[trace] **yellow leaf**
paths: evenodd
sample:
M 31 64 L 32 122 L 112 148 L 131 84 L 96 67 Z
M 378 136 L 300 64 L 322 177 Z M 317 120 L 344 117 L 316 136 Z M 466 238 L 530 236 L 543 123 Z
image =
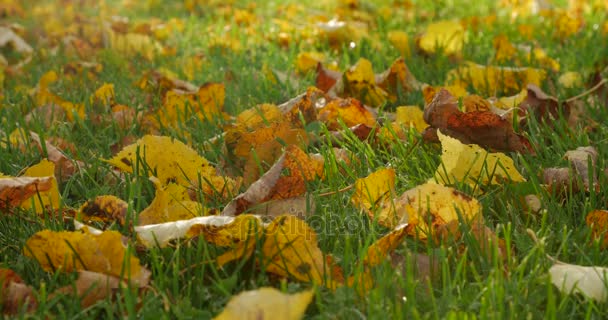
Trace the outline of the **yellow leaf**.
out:
M 367 252 L 363 261 L 364 265 L 368 267 L 372 267 L 377 265 L 381 263 L 385 260 L 387 255 L 395 249 L 398 245 L 402 243 L 403 238 L 407 235 L 407 229 L 405 224 L 398 226 L 388 234 L 379 239 L 371 245 L 368 248 Z
M 198 185 L 198 181 L 202 181 L 203 194 L 212 195 L 216 192 L 224 196 L 237 189 L 237 182 L 230 178 L 217 175 L 216 170 L 208 161 L 188 146 L 181 142 L 165 136 L 146 135 L 133 144 L 126 147 L 111 159 L 106 161 L 122 171 L 132 173 L 137 166 L 143 174 L 146 167 L 148 176 L 157 176 L 163 186 L 173 182 L 183 186 Z
M 93 199 L 86 202 L 79 208 L 77 219 L 87 221 L 94 221 L 111 222 L 118 221 L 121 225 L 125 225 L 125 221 L 128 208 L 128 203 L 121 199 L 112 195 L 104 195 L 102 196 L 98 196 Z
M 110 105 L 114 104 L 115 96 L 114 88 L 114 84 L 105 83 L 100 87 L 99 87 L 91 97 L 90 99 L 92 104 L 96 101 L 98 101 L 103 105 Z
M 297 55 L 296 61 L 296 69 L 298 72 L 303 74 L 309 71 L 314 71 L 317 67 L 318 63 L 322 63 L 325 59 L 324 54 L 317 52 L 302 52 Z
M 336 288 L 338 284 L 334 280 L 332 271 L 334 266 L 328 265 L 326 257 L 317 245 L 317 235 L 304 221 L 294 216 L 285 215 L 276 218 L 266 229 L 266 237 L 262 249 L 263 256 L 262 261 L 262 269 L 274 274 L 285 277 L 291 277 L 300 281 L 318 284 L 322 284 L 331 289 Z
M 383 89 L 376 84 L 374 72 L 370 61 L 361 57 L 357 63 L 344 73 L 344 91 L 343 96 L 348 97 L 353 97 L 372 107 L 378 107 L 384 103 L 389 98 L 389 94 Z
M 442 163 L 436 171 L 435 178 L 438 182 L 445 184 L 453 184 L 457 182 L 462 181 L 474 186 L 478 184 L 484 185 L 493 184 L 500 184 L 511 181 L 514 182 L 522 182 L 527 180 L 519 173 L 512 159 L 503 153 L 489 153 L 484 149 L 475 144 L 465 145 L 458 140 L 449 136 L 442 134 L 438 129 L 437 133 L 442 146 Z
M 416 236 L 421 239 L 425 239 L 431 234 L 436 231 L 438 227 L 445 225 L 453 221 L 458 221 L 462 220 L 466 222 L 477 220 L 481 221 L 481 205 L 477 200 L 452 188 L 431 182 L 428 182 L 407 191 L 390 203 L 386 202 L 380 214 L 389 215 L 390 210 L 400 219 L 398 224 L 408 223 L 407 228 L 408 234 Z M 393 228 L 396 225 L 387 225 L 387 227 Z
M 318 111 L 318 119 L 326 124 L 329 130 L 339 130 L 343 127 L 339 124 L 339 120 L 343 121 L 345 126 L 349 128 L 359 124 L 364 124 L 372 128 L 376 123 L 375 115 L 366 109 L 357 99 L 335 99 L 331 101 Z
M 457 21 L 440 21 L 428 25 L 422 36 L 418 39 L 417 43 L 418 47 L 429 54 L 433 54 L 440 50 L 447 55 L 453 55 L 460 56 L 465 40 L 465 31 L 462 25 Z
M 419 107 L 415 106 L 401 106 L 396 108 L 396 117 L 395 122 L 397 125 L 415 128 L 418 132 L 424 131 L 429 125 L 424 121 L 423 116 L 423 111 Z
M 43 230 L 35 234 L 27 240 L 23 255 L 36 259 L 44 270 L 51 272 L 58 270 L 65 272 L 71 272 L 75 270 L 89 270 L 128 279 L 134 283 L 145 282 L 149 276 L 149 272 L 139 264 L 139 259 L 135 257 L 123 242 L 121 234 L 115 231 L 105 231 L 97 236 L 87 232 L 73 231 L 57 231 Z
M 116 32 L 111 28 L 108 27 L 104 29 L 109 47 L 120 53 L 130 56 L 139 54 L 140 55 L 148 60 L 152 60 L 163 52 L 163 48 L 161 44 L 151 37 L 147 35 L 136 33 L 122 33 Z
M 254 241 L 261 236 L 261 232 L 263 229 L 261 222 L 258 218 L 252 215 L 244 214 L 238 216 L 228 223 L 222 224 L 197 224 L 192 226 L 187 232 L 186 236 L 191 237 L 201 235 L 205 238 L 206 241 L 215 245 L 223 247 L 229 247 L 233 245 L 250 241 Z
M 254 320 L 258 319 L 271 320 L 297 320 L 302 318 L 307 307 L 311 301 L 314 293 L 313 289 L 293 294 L 283 293 L 273 288 L 266 287 L 255 290 L 242 292 L 231 299 L 222 312 L 214 320 Z
M 51 190 L 39 192 L 36 196 L 22 202 L 21 207 L 28 210 L 33 208 L 36 213 L 41 214 L 43 213 L 45 208 L 58 209 L 60 202 L 60 196 L 56 180 L 54 176 L 55 164 L 44 158 L 41 162 L 26 169 L 22 176 L 33 177 L 52 177 L 52 185 L 50 189 Z
M 187 189 L 183 186 L 171 183 L 166 186 L 162 186 L 158 178 L 150 176 L 150 180 L 154 183 L 156 190 L 155 197 L 148 207 L 141 212 L 138 217 L 138 225 L 147 225 L 182 220 L 187 220 L 198 216 L 207 215 L 207 210 L 201 203 L 190 200 L 187 194 Z
M 251 131 L 264 126 L 270 123 L 277 122 L 281 119 L 282 115 L 281 111 L 276 105 L 270 104 L 262 104 L 253 108 L 247 109 L 241 112 L 236 118 L 235 125 L 235 129 L 239 131 Z
M 465 62 L 459 67 L 448 72 L 447 79 L 455 85 L 459 85 L 463 87 L 470 85 L 478 92 L 488 95 L 494 95 L 502 93 L 508 93 L 514 91 L 518 92 L 525 88 L 529 84 L 534 84 L 538 86 L 546 78 L 546 73 L 543 69 L 487 66 L 479 65 L 472 62 Z
M 356 206 L 361 209 L 369 211 L 375 206 L 394 195 L 395 175 L 395 170 L 391 168 L 385 168 L 376 171 L 364 178 L 357 179 L 354 184 L 355 193 L 351 196 L 351 202 Z
M 389 41 L 399 52 L 401 56 L 406 58 L 410 56 L 409 38 L 406 32 L 402 31 L 390 31 L 387 36 Z
M 564 73 L 558 78 L 558 82 L 562 87 L 567 88 L 572 88 L 581 87 L 583 84 L 583 82 L 581 74 L 577 72 L 570 71 Z

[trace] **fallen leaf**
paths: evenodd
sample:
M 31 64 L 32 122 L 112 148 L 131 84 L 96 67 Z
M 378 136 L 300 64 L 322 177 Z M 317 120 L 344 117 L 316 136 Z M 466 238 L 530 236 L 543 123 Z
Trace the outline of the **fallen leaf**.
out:
M 420 239 L 426 239 L 436 232 L 438 228 L 453 221 L 463 221 L 469 223 L 482 221 L 481 206 L 477 200 L 452 188 L 432 182 L 428 182 L 405 192 L 397 198 L 385 200 L 379 204 L 380 208 L 371 214 L 372 219 L 389 228 L 394 228 L 400 224 L 408 223 L 406 228 L 409 235 L 415 236 Z
M 537 86 L 530 83 L 527 87 L 527 96 L 517 107 L 519 110 L 520 126 L 525 127 L 527 124 L 529 117 L 534 117 L 539 122 L 551 124 L 551 122 L 559 118 L 560 114 L 562 114 L 564 118 L 568 118 L 570 114 L 571 104 L 565 103 L 560 104 L 556 98 L 548 95 Z
M 460 86 L 465 88 L 470 85 L 478 92 L 484 95 L 489 96 L 500 94 L 508 94 L 521 91 L 526 85 L 531 84 L 539 86 L 546 77 L 546 71 L 534 68 L 486 66 L 467 61 L 460 65 L 459 67 L 448 72 L 447 77 L 449 83 Z
M 78 270 L 78 277 L 74 283 L 58 289 L 48 297 L 53 297 L 60 294 L 76 295 L 80 301 L 81 308 L 87 308 L 102 300 L 110 298 L 117 289 L 129 286 L 125 283 L 121 282 L 120 278 L 111 275 L 95 272 L 83 270 Z M 140 283 L 140 287 L 146 285 Z
M 368 267 L 372 267 L 378 265 L 386 259 L 388 255 L 400 245 L 407 234 L 406 226 L 408 226 L 404 224 L 398 226 L 392 231 L 376 241 L 368 247 L 367 252 L 363 260 L 364 265 Z
M 460 56 L 464 45 L 466 41 L 465 31 L 462 25 L 457 21 L 438 21 L 428 25 L 423 33 L 416 40 L 416 45 L 423 51 L 428 54 L 434 54 L 440 52 L 449 55 Z
M 357 179 L 354 184 L 354 192 L 351 198 L 351 202 L 360 209 L 365 210 L 368 214 L 372 214 L 373 208 L 379 205 L 392 197 L 395 193 L 394 189 L 396 173 L 394 169 L 388 168 L 384 168 L 376 171 L 364 178 Z M 379 223 L 385 225 L 387 224 L 392 225 L 394 222 L 380 220 Z
M 454 184 L 458 182 L 464 182 L 472 186 L 482 185 L 499 184 L 510 182 L 523 182 L 527 180 L 519 173 L 512 159 L 503 153 L 489 153 L 477 145 L 465 145 L 458 140 L 443 134 L 438 130 L 438 134 L 442 147 L 441 163 L 435 174 L 435 180 L 443 184 Z
M 337 98 L 331 101 L 322 108 L 318 110 L 318 119 L 326 124 L 329 131 L 342 129 L 341 123 L 347 127 L 352 127 L 356 125 L 363 124 L 372 127 L 376 124 L 376 118 L 374 114 L 368 110 L 358 100 L 350 98 L 344 99 Z
M 409 38 L 408 34 L 403 31 L 391 31 L 387 34 L 387 38 L 391 45 L 396 48 L 402 57 L 407 58 L 411 55 L 410 53 Z
M 173 221 L 186 220 L 199 216 L 209 215 L 209 211 L 201 203 L 190 200 L 187 189 L 180 185 L 172 183 L 163 186 L 158 178 L 154 177 L 149 177 L 156 189 L 155 197 L 147 208 L 138 214 L 138 225 L 145 225 L 156 224 Z
M 15 315 L 19 313 L 19 311 L 24 309 L 31 312 L 37 308 L 37 300 L 33 288 L 25 284 L 19 275 L 10 269 L 0 268 L 0 306 L 2 306 L 1 310 L 3 315 Z
M 326 264 L 328 261 L 325 254 L 319 248 L 317 242 L 317 235 L 304 221 L 294 216 L 286 215 L 275 218 L 265 230 L 265 240 L 262 249 L 263 256 L 260 262 L 262 270 L 284 277 L 293 278 L 300 281 L 323 285 L 331 289 L 335 289 L 338 284 L 333 277 L 333 272 L 334 266 Z
M 90 221 L 99 221 L 112 223 L 117 222 L 121 225 L 125 225 L 128 208 L 128 203 L 118 197 L 111 195 L 105 195 L 101 196 L 98 196 L 93 199 L 86 202 L 78 209 L 77 220 Z
M 10 177 L 2 176 L 0 179 L 0 209 L 4 209 L 19 205 L 31 197 L 41 192 L 49 191 L 53 186 L 54 178 L 51 176 L 37 178 L 33 177 Z
M 507 249 L 505 240 L 500 238 L 488 227 L 481 222 L 475 222 L 468 226 L 463 227 L 459 220 L 454 220 L 449 223 L 444 225 L 439 228 L 436 234 L 436 239 L 449 244 L 461 241 L 466 235 L 470 235 L 475 241 L 473 246 L 470 245 L 465 248 L 475 257 L 482 256 L 491 262 L 495 255 L 499 262 L 504 263 L 506 262 L 507 254 Z M 464 252 L 465 247 L 463 245 L 458 249 L 462 252 Z
M 27 63 L 31 58 L 33 52 L 33 48 L 11 29 L 4 26 L 0 26 L 0 47 L 7 47 L 8 43 L 14 51 L 26 55 L 20 62 L 13 63 L 13 67 L 18 68 Z M 2 53 L 0 55 L 0 64 L 8 65 L 9 64 L 7 60 Z
M 525 137 L 514 132 L 512 124 L 508 121 L 495 113 L 488 111 L 483 111 L 461 112 L 458 108 L 458 101 L 447 90 L 441 89 L 435 96 L 431 103 L 426 106 L 424 113 L 424 119 L 430 126 L 423 134 L 425 140 L 432 139 L 437 135 L 436 131 L 440 130 L 444 133 L 459 140 L 465 144 L 477 144 L 484 148 L 493 149 L 501 151 L 514 151 L 525 153 L 533 151 L 528 140 Z
M 27 210 L 32 209 L 38 214 L 42 214 L 48 209 L 52 211 L 59 208 L 61 200 L 57 183 L 54 177 L 55 167 L 54 163 L 51 162 L 46 159 L 42 159 L 39 163 L 28 168 L 23 172 L 22 176 L 33 177 L 51 177 L 51 188 L 46 191 L 39 191 L 36 197 L 31 198 L 22 202 L 21 207 Z
M 230 178 L 218 175 L 215 168 L 204 158 L 200 156 L 197 152 L 181 142 L 165 136 L 146 135 L 133 144 L 124 148 L 111 159 L 105 161 L 125 172 L 134 173 L 134 168 L 139 168 L 140 172 L 135 173 L 158 177 L 162 185 L 166 185 L 172 182 L 185 186 L 197 185 L 201 180 L 203 193 L 208 196 L 216 194 L 227 195 L 238 188 L 238 182 Z
M 598 156 L 598 151 L 593 147 L 589 146 L 587 147 L 579 147 L 574 150 L 567 151 L 564 156 L 570 163 L 574 170 L 566 167 L 558 168 L 548 168 L 543 170 L 543 182 L 549 186 L 553 191 L 560 192 L 567 190 L 569 186 L 572 186 L 572 192 L 584 191 L 588 192 L 593 189 L 599 192 L 600 186 L 597 180 L 597 173 L 599 170 L 595 167 Z M 593 174 L 590 176 L 590 169 Z
M 135 257 L 123 242 L 121 234 L 115 231 L 105 231 L 99 235 L 94 235 L 88 232 L 71 231 L 56 231 L 44 230 L 38 232 L 28 239 L 23 250 L 24 255 L 38 261 L 43 269 L 49 272 L 60 270 L 64 272 L 70 272 L 76 270 L 87 270 L 106 274 L 121 277 L 135 285 L 144 285 L 149 281 L 150 272 L 139 264 L 139 259 Z
M 307 307 L 310 303 L 314 294 L 314 290 L 309 290 L 293 294 L 289 294 L 283 293 L 276 289 L 268 287 L 264 287 L 256 290 L 242 292 L 232 298 L 221 313 L 213 319 L 220 320 L 228 320 L 245 319 L 250 320 L 260 319 L 271 320 L 275 319 L 279 320 L 297 320 L 303 317 Z
M 602 248 L 608 248 L 608 210 L 593 210 L 587 214 L 585 221 L 587 225 L 591 230 L 593 239 L 599 240 Z
M 579 293 L 589 298 L 600 302 L 605 301 L 608 296 L 606 288 L 606 276 L 608 273 L 608 269 L 594 266 L 584 266 L 562 263 L 556 263 L 548 270 L 551 277 L 551 281 L 562 293 L 567 294 Z

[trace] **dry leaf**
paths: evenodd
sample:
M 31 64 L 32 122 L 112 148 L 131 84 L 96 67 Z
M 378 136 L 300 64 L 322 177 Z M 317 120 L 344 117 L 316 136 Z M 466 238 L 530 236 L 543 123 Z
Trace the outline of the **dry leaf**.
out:
M 41 214 L 45 212 L 45 210 L 54 210 L 59 208 L 61 199 L 57 183 L 54 177 L 55 167 L 54 163 L 44 159 L 38 163 L 28 168 L 23 172 L 22 176 L 35 177 L 52 177 L 51 186 L 50 190 L 38 192 L 37 196 L 22 202 L 21 207 L 27 210 L 32 209 L 37 213 Z
M 223 311 L 214 320 L 256 320 L 260 319 L 269 320 L 297 320 L 302 318 L 308 305 L 311 301 L 314 294 L 314 290 L 309 290 L 293 294 L 289 294 L 283 293 L 273 288 L 266 287 L 255 290 L 242 292 L 232 298 L 228 303 Z
M 465 182 L 473 186 L 481 185 L 498 184 L 509 182 L 523 182 L 527 180 L 519 173 L 512 159 L 503 153 L 489 153 L 477 145 L 467 145 L 463 144 L 458 140 L 445 135 L 438 131 L 438 135 L 441 142 L 442 148 L 441 163 L 435 174 L 435 180 L 443 184 L 454 184 L 458 182 Z
M 442 52 L 447 55 L 460 56 L 464 45 L 466 41 L 464 27 L 457 21 L 439 21 L 434 23 L 429 24 L 426 29 L 420 37 L 416 39 L 416 45 L 423 51 L 428 54 L 433 54 L 438 52 Z
M 0 268 L 0 306 L 2 306 L 1 310 L 3 315 L 15 315 L 22 309 L 25 304 L 27 307 L 26 311 L 33 311 L 37 306 L 37 301 L 32 288 L 24 283 L 20 276 L 10 269 Z
M 197 152 L 181 142 L 165 136 L 146 135 L 135 143 L 124 148 L 111 159 L 106 161 L 124 172 L 134 173 L 134 168 L 138 168 L 142 171 L 135 174 L 146 174 L 150 176 L 157 176 L 163 186 L 173 182 L 183 186 L 198 185 L 198 181 L 202 181 L 202 190 L 205 195 L 210 196 L 215 194 L 226 195 L 237 189 L 238 183 L 231 178 L 218 175 L 215 168 L 204 158 L 200 156 Z
M 562 263 L 556 263 L 548 270 L 551 277 L 551 282 L 563 293 L 568 294 L 579 293 L 587 297 L 600 302 L 605 301 L 608 296 L 606 285 L 606 276 L 608 273 L 608 269 L 594 266 L 584 266 Z
M 597 180 L 597 172 L 599 171 L 595 166 L 597 161 L 598 153 L 594 147 L 589 146 L 587 147 L 579 147 L 574 150 L 567 151 L 564 156 L 571 164 L 574 169 L 566 168 L 548 168 L 543 170 L 543 182 L 548 185 L 553 191 L 560 192 L 567 190 L 570 185 L 572 186 L 572 192 L 584 191 L 588 192 L 592 189 L 599 191 L 600 187 Z M 590 163 L 593 168 L 588 168 Z M 590 177 L 590 169 L 593 174 Z
M 58 294 L 69 294 L 78 296 L 82 308 L 90 307 L 99 301 L 107 299 L 112 296 L 115 290 L 128 285 L 123 282 L 117 277 L 111 275 L 95 272 L 83 270 L 78 270 L 78 277 L 74 283 L 58 289 L 49 296 L 52 297 Z M 140 286 L 144 286 L 146 284 L 140 284 Z
M 121 234 L 115 231 L 105 231 L 97 236 L 87 232 L 71 231 L 57 231 L 44 230 L 38 232 L 28 239 L 23 250 L 24 255 L 36 259 L 44 270 L 51 272 L 58 270 L 65 272 L 70 272 L 74 270 L 88 270 L 124 278 L 135 285 L 144 285 L 149 281 L 150 272 L 140 265 L 138 260 L 126 246 L 123 242 Z
M 128 208 L 128 203 L 121 199 L 112 195 L 104 195 L 102 196 L 98 196 L 93 199 L 86 202 L 79 208 L 78 212 L 77 219 L 86 221 L 99 221 L 112 223 L 117 222 L 121 225 L 125 225 Z
M 396 172 L 391 168 L 384 168 L 376 171 L 364 178 L 357 179 L 354 184 L 355 191 L 351 197 L 351 201 L 354 205 L 363 210 L 366 210 L 368 214 L 373 214 L 373 208 L 378 206 L 382 203 L 391 198 L 395 193 L 394 189 Z M 380 220 L 379 223 L 384 225 L 387 224 L 393 224 L 393 221 L 386 221 Z
M 587 214 L 585 221 L 588 227 L 591 228 L 592 234 L 593 239 L 599 240 L 602 248 L 608 248 L 608 210 L 593 210 Z
M 31 177 L 0 177 L 0 209 L 6 209 L 20 204 L 36 194 L 50 190 L 53 186 L 54 178 L 51 176 L 37 178 Z
M 209 215 L 208 211 L 201 203 L 190 200 L 187 189 L 181 185 L 170 183 L 165 186 L 161 185 L 160 180 L 155 177 L 149 177 L 154 184 L 156 191 L 155 197 L 147 208 L 138 214 L 138 225 L 144 225 L 157 224 L 166 222 L 191 219 L 198 216 Z
M 524 137 L 514 132 L 512 124 L 508 121 L 495 113 L 488 111 L 476 111 L 463 113 L 458 108 L 458 101 L 447 90 L 441 89 L 435 96 L 431 103 L 426 106 L 424 113 L 424 119 L 431 127 L 426 129 L 424 139 L 434 139 L 437 130 L 441 130 L 443 133 L 455 138 L 466 144 L 477 144 L 482 147 L 502 151 L 514 151 L 525 153 L 533 151 L 528 140 Z

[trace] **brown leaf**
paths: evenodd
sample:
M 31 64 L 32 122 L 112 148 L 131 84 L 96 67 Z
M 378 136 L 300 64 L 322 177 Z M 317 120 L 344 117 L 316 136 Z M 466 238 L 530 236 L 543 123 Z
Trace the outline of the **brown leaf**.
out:
M 593 210 L 587 214 L 585 221 L 588 227 L 591 228 L 592 236 L 595 240 L 599 240 L 601 247 L 605 249 L 608 248 L 608 210 Z
M 118 289 L 122 286 L 126 286 L 126 283 L 122 282 L 119 278 L 110 275 L 84 270 L 80 270 L 78 273 L 78 278 L 74 283 L 58 289 L 50 296 L 52 297 L 58 294 L 62 294 L 77 295 L 80 300 L 81 307 L 86 308 L 93 305 L 99 301 L 104 300 L 112 296 L 116 289 Z
M 318 63 L 316 71 L 317 71 L 316 83 L 316 87 L 327 93 L 332 87 L 336 84 L 337 80 L 341 78 L 342 74 L 341 72 L 329 69 L 323 67 L 322 63 Z
M 11 270 L 10 269 L 0 268 L 0 306 L 2 306 L 2 313 L 5 315 L 15 315 L 22 309 L 24 305 L 27 305 L 27 311 L 33 311 L 37 306 L 37 301 L 34 294 L 33 289 L 25 284 L 18 274 Z
M 570 105 L 567 103 L 560 104 L 556 98 L 548 95 L 537 86 L 533 84 L 528 84 L 527 89 L 527 96 L 525 100 L 521 102 L 518 106 L 521 119 L 519 124 L 526 127 L 529 117 L 534 117 L 538 121 L 548 123 L 558 118 L 561 112 L 565 118 L 568 118 L 570 113 Z
M 475 248 L 468 248 L 471 253 L 475 255 L 479 254 L 491 261 L 494 255 L 494 247 L 496 247 L 499 261 L 504 263 L 507 256 L 507 251 L 506 242 L 498 237 L 493 231 L 482 223 L 477 222 L 470 225 L 470 230 L 466 231 L 475 239 L 476 243 Z M 453 221 L 445 225 L 444 225 L 438 230 L 436 240 L 440 241 L 457 242 L 461 241 L 464 235 L 459 221 Z M 460 245 L 460 250 L 464 250 L 464 245 Z
M 557 192 L 561 192 L 567 190 L 569 185 L 572 185 L 572 192 L 584 191 L 589 192 L 591 188 L 599 191 L 600 186 L 598 184 L 595 165 L 597 160 L 598 154 L 594 147 L 589 146 L 587 147 L 579 147 L 574 150 L 567 151 L 564 156 L 570 163 L 575 171 L 565 167 L 561 168 L 548 168 L 543 171 L 543 182 L 548 185 L 550 189 Z M 593 175 L 590 180 L 589 170 L 593 170 Z M 590 161 L 592 168 L 589 168 L 589 161 Z
M 426 129 L 422 136 L 428 139 L 437 136 L 431 132 L 438 129 L 444 133 L 457 139 L 466 144 L 477 144 L 484 148 L 501 151 L 533 152 L 529 142 L 526 138 L 514 132 L 513 128 L 510 122 L 495 113 L 488 111 L 475 111 L 463 113 L 458 108 L 458 103 L 455 97 L 450 94 L 447 90 L 441 89 L 435 96 L 429 105 L 425 109 L 424 120 L 432 126 Z

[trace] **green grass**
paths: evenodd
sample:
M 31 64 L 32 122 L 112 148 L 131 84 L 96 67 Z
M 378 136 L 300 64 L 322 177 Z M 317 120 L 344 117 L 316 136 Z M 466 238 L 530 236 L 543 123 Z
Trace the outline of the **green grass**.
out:
M 594 209 L 607 209 L 608 195 L 606 189 L 560 197 L 541 188 L 542 168 L 568 165 L 562 154 L 579 146 L 595 145 L 600 153 L 598 168 L 606 167 L 608 108 L 587 105 L 589 117 L 601 125 L 589 132 L 557 120 L 552 127 L 533 122 L 525 133 L 535 147 L 536 155 L 511 154 L 528 183 L 494 186 L 476 198 L 482 203 L 485 223 L 513 248 L 507 259 L 507 273 L 499 261 L 475 253 L 476 241 L 466 236 L 461 243 L 468 250 L 458 255 L 458 244 L 433 246 L 409 237 L 396 251 L 408 258 L 403 270 L 396 270 L 387 262 L 371 270 L 377 285 L 362 296 L 353 288 L 343 287 L 333 291 L 317 287 L 314 299 L 306 313 L 306 318 L 323 319 L 407 318 L 412 319 L 510 319 L 573 318 L 599 319 L 608 317 L 608 302 L 596 302 L 579 295 L 563 295 L 551 284 L 547 272 L 551 264 L 545 253 L 572 264 L 608 266 L 608 253 L 590 240 L 590 230 L 585 224 L 585 214 Z M 493 56 L 492 39 L 503 32 L 513 42 L 538 45 L 561 64 L 561 71 L 579 71 L 585 77 L 606 66 L 608 36 L 601 31 L 607 12 L 586 15 L 582 31 L 564 40 L 553 38 L 551 24 L 534 16 L 523 21 L 536 27 L 533 41 L 522 37 L 504 9 L 496 9 L 495 0 L 487 4 L 414 1 L 415 12 L 411 21 L 398 15 L 386 19 L 373 13 L 384 4 L 365 4 L 373 19 L 369 32 L 379 43 L 363 41 L 351 50 L 345 45 L 334 49 L 325 41 L 291 41 L 287 47 L 278 46 L 270 27 L 281 2 L 259 1 L 252 12 L 264 19 L 254 31 L 259 35 L 268 35 L 269 41 L 254 42 L 236 26 L 232 16 L 218 17 L 202 5 L 192 15 L 178 2 L 163 6 L 163 1 L 148 1 L 122 10 L 119 2 L 107 1 L 106 15 L 120 14 L 139 22 L 155 17 L 165 20 L 176 16 L 184 21 L 184 32 L 170 36 L 166 42 L 176 48 L 177 54 L 148 59 L 126 57 L 105 48 L 89 59 L 103 64 L 103 70 L 95 79 L 59 80 L 51 89 L 69 102 L 84 101 L 89 109 L 89 95 L 104 82 L 115 84 L 116 100 L 143 112 L 150 104 L 144 92 L 132 84 L 150 69 L 165 67 L 184 79 L 183 59 L 200 51 L 207 61 L 191 82 L 198 85 L 212 81 L 226 84 L 225 111 L 232 115 L 261 103 L 283 103 L 314 85 L 314 74 L 304 75 L 294 84 L 274 83 L 263 74 L 264 68 L 294 74 L 296 56 L 302 51 L 319 50 L 345 70 L 361 57 L 371 60 L 377 73 L 387 68 L 400 54 L 387 42 L 386 31 L 402 30 L 413 36 L 431 21 L 481 16 L 499 10 L 496 25 L 469 32 L 469 44 L 464 47 L 464 59 L 483 64 Z M 209 318 L 218 315 L 232 295 L 267 285 L 295 293 L 312 285 L 283 280 L 258 270 L 253 259 L 232 263 L 221 269 L 210 263 L 220 250 L 201 239 L 177 241 L 171 247 L 136 253 L 152 273 L 150 288 L 140 291 L 127 288 L 119 291 L 113 301 L 104 301 L 82 310 L 72 297 L 47 295 L 75 279 L 73 274 L 43 272 L 38 263 L 21 254 L 26 240 L 40 229 L 73 230 L 72 223 L 58 218 L 39 219 L 35 213 L 19 210 L 12 214 L 0 213 L 0 267 L 11 268 L 37 290 L 39 306 L 33 314 L 21 313 L 20 317 L 95 318 L 141 317 L 148 318 Z M 53 56 L 43 43 L 31 42 L 37 52 L 21 74 L 5 77 L 0 118 L 0 172 L 13 176 L 46 156 L 33 147 L 24 153 L 12 147 L 5 136 L 17 128 L 35 131 L 44 138 L 58 136 L 78 146 L 71 156 L 91 165 L 60 185 L 64 208 L 76 208 L 97 195 L 112 194 L 128 202 L 131 212 L 141 212 L 154 197 L 154 188 L 145 176 L 132 175 L 119 184 L 108 180 L 111 167 L 101 160 L 113 156 L 110 147 L 126 135 L 145 135 L 137 122 L 125 130 L 95 123 L 89 119 L 46 126 L 41 121 L 25 122 L 24 115 L 36 105 L 25 89 L 34 87 L 41 75 L 79 58 L 65 54 L 61 49 Z M 326 155 L 326 180 L 312 182 L 309 189 L 317 212 L 307 220 L 319 235 L 319 248 L 335 257 L 346 274 L 362 272 L 355 265 L 368 246 L 388 231 L 365 217 L 350 202 L 351 191 L 319 196 L 351 185 L 357 179 L 388 165 L 397 171 L 396 189 L 399 194 L 430 179 L 440 163 L 438 145 L 415 143 L 419 136 L 413 132 L 407 140 L 385 145 L 370 145 L 351 136 L 341 146 L 352 151 L 359 160 L 346 168 L 335 161 L 327 144 L 309 147 L 308 151 Z M 459 62 L 440 56 L 426 57 L 415 52 L 405 62 L 418 80 L 434 85 L 444 84 L 446 73 Z M 203 149 L 202 142 L 222 132 L 218 125 L 190 120 L 183 125 L 197 151 L 216 164 L 224 159 L 222 148 Z M 231 25 L 230 35 L 240 40 L 244 50 L 236 51 L 208 48 L 214 37 L 207 30 L 220 31 Z M 427 253 L 437 262 L 438 272 L 429 281 L 415 277 L 413 254 Z M 529 193 L 538 194 L 544 209 L 538 214 L 526 212 L 517 198 Z M 386 106 L 386 112 L 399 105 L 425 105 L 421 93 L 400 96 L 396 103 Z M 40 22 L 26 15 L 22 17 L 9 16 L 9 21 L 21 23 L 27 30 L 34 30 Z M 571 89 L 554 88 L 558 98 L 564 99 L 586 90 L 583 86 Z M 545 239 L 545 246 L 536 245 L 525 232 L 529 228 Z M 160 133 L 181 138 L 173 128 L 163 128 Z M 249 8 L 245 1 L 235 1 L 234 7 Z M 607 178 L 600 174 L 600 186 L 606 186 Z M 311 14 L 326 10 L 321 3 Z M 115 226 L 126 235 L 129 230 Z

